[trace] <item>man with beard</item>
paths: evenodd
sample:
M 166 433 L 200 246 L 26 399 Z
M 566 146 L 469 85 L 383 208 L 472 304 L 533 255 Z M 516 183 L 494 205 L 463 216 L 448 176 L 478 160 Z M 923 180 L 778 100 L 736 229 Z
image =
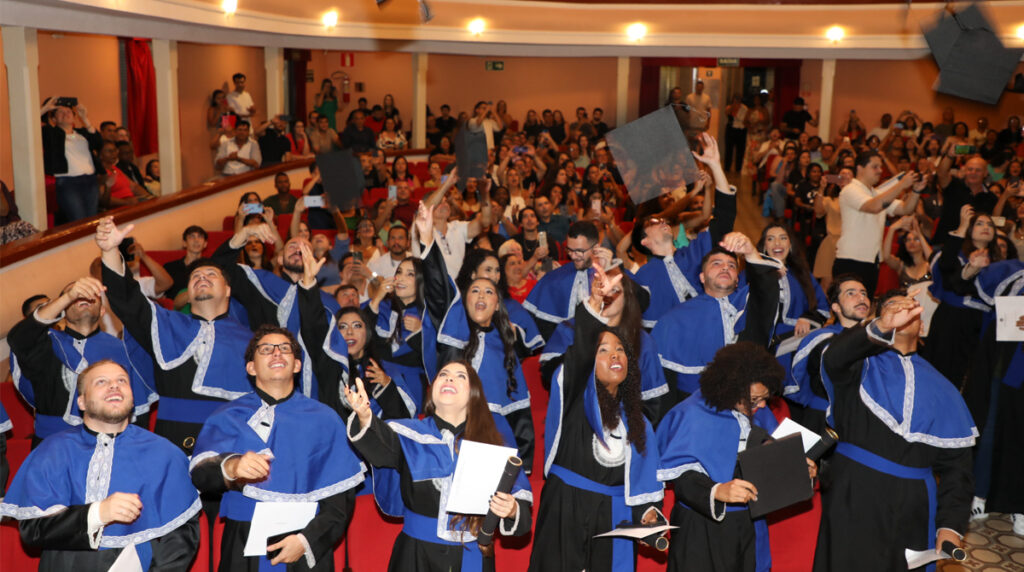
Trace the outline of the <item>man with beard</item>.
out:
M 822 517 L 814 563 L 815 571 L 890 570 L 906 568 L 905 549 L 938 551 L 946 540 L 958 547 L 967 528 L 973 491 L 971 449 L 978 434 L 966 405 L 956 388 L 917 353 L 923 308 L 904 290 L 893 290 L 879 300 L 879 318 L 864 326 L 853 327 L 835 336 L 822 356 L 822 378 L 831 403 L 828 421 L 841 438 L 831 458 L 832 484 L 822 492 Z
M 265 241 L 271 229 L 264 223 L 244 226 L 228 241 L 221 245 L 213 255 L 214 259 L 221 261 L 232 286 L 230 295 L 246 310 L 250 327 L 254 331 L 267 324 L 285 327 L 297 337 L 300 345 L 305 352 L 305 343 L 301 336 L 299 311 L 296 300 L 298 283 L 302 278 L 304 269 L 301 244 L 311 249 L 313 245 L 306 239 L 297 235 L 286 242 L 282 254 L 281 273 L 280 277 L 268 271 L 255 269 L 246 265 L 234 263 L 251 236 Z M 319 388 L 310 361 L 306 360 L 302 364 L 300 392 L 314 399 L 319 399 Z M 325 292 L 320 291 L 321 300 L 332 315 L 340 309 L 335 299 Z
M 187 454 L 191 453 L 203 422 L 221 403 L 240 397 L 250 389 L 242 373 L 241 356 L 251 335 L 248 329 L 228 314 L 231 288 L 229 280 L 215 261 L 200 258 L 189 266 L 188 297 L 191 315 L 170 311 L 148 300 L 141 292 L 131 273 L 127 271 L 118 247 L 135 225 L 118 229 L 110 216 L 100 221 L 96 231 L 96 241 L 102 252 L 102 277 L 112 309 L 123 321 L 125 328 L 154 360 L 154 384 L 161 401 L 155 432 L 171 441 Z
M 38 308 L 11 329 L 7 337 L 12 353 L 12 373 L 16 387 L 35 412 L 33 447 L 49 436 L 81 424 L 82 418 L 77 403 L 73 380 L 92 363 L 105 359 L 116 361 L 129 373 L 135 402 L 132 413 L 140 427 L 148 426 L 148 412 L 151 404 L 156 401 L 152 360 L 130 334 L 126 332 L 123 341 L 100 330 L 103 313 L 103 284 L 93 277 L 83 277 L 66 286 L 58 297 Z M 66 319 L 63 331 L 50 328 L 61 319 Z
M 783 392 L 788 400 L 791 414 L 794 419 L 813 431 L 820 433 L 826 426 L 825 417 L 829 402 L 821 381 L 820 368 L 821 355 L 834 335 L 859 324 L 869 316 L 871 311 L 871 299 L 865 287 L 858 277 L 852 274 L 846 274 L 837 277 L 829 288 L 828 297 L 835 322 L 830 325 L 813 330 L 802 339 L 794 355 L 790 376 L 785 382 Z
M 333 570 L 333 549 L 344 534 L 352 515 L 355 501 L 355 487 L 364 481 L 365 468 L 350 448 L 342 420 L 334 410 L 297 392 L 294 377 L 302 368 L 298 354 L 299 344 L 287 329 L 268 325 L 258 329 L 245 350 L 245 371 L 253 380 L 254 390 L 220 409 L 207 420 L 200 435 L 190 466 L 192 481 L 203 493 L 224 493 L 220 514 L 226 521 L 221 543 L 221 570 L 257 572 L 281 563 L 289 564 L 288 570 Z M 318 504 L 316 514 L 300 531 L 289 533 L 279 540 L 267 540 L 265 556 L 243 556 L 257 504 L 268 501 Z
M 400 223 L 395 222 L 391 225 L 388 231 L 386 245 L 388 250 L 387 254 L 376 256 L 367 263 L 367 267 L 371 272 L 375 273 L 382 279 L 393 278 L 398 266 L 409 254 L 409 233 L 407 228 Z
M 566 250 L 572 264 L 566 264 L 544 275 L 533 288 L 523 305 L 535 317 L 538 326 L 545 340 L 549 338 L 559 323 L 574 316 L 577 304 L 588 298 L 592 272 L 591 266 L 594 256 L 606 258 L 600 266 L 607 267 L 611 257 L 611 252 L 598 246 L 599 234 L 593 223 L 589 221 L 578 221 L 569 227 Z
M 48 438 L 22 464 L 0 508 L 0 515 L 17 519 L 24 544 L 42 549 L 39 571 L 108 570 L 125 550 L 135 551 L 142 570 L 186 570 L 194 558 L 200 541 L 198 514 L 202 503 L 189 479 L 187 459 L 171 442 L 129 423 L 133 410 L 133 399 L 129 372 L 112 360 L 100 360 L 85 368 L 76 379 L 77 406 L 82 412 L 83 424 Z
M 750 313 L 745 311 L 755 297 L 759 308 L 777 308 L 779 292 L 777 276 L 782 264 L 759 254 L 750 239 L 741 233 L 734 232 L 725 236 L 719 245 L 711 249 L 701 262 L 700 280 L 704 290 L 702 294 L 677 306 L 661 318 L 652 332 L 670 390 L 676 393 L 673 404 L 683 400 L 698 389 L 700 375 L 719 349 L 742 338 L 753 338 L 766 343 L 771 336 L 762 336 L 764 329 L 770 329 L 773 316 L 766 318 L 756 313 L 757 327 L 746 327 Z M 739 254 L 746 259 L 749 284 L 739 286 Z

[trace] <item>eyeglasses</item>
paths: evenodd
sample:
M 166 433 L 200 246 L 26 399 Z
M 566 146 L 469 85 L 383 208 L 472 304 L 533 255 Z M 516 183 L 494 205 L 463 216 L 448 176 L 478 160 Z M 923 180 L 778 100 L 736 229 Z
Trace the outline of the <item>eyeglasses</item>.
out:
M 569 256 L 578 255 L 584 255 L 588 252 L 593 249 L 596 244 L 592 245 L 584 249 L 566 248 L 566 251 Z
M 766 395 L 757 397 L 751 396 L 751 404 L 756 407 L 757 406 L 767 402 L 771 398 L 770 394 Z
M 293 353 L 293 348 L 290 342 L 283 342 L 285 343 L 275 344 L 266 343 L 257 345 L 256 348 L 257 353 L 261 355 L 272 355 L 275 350 L 279 350 L 281 354 L 288 355 Z

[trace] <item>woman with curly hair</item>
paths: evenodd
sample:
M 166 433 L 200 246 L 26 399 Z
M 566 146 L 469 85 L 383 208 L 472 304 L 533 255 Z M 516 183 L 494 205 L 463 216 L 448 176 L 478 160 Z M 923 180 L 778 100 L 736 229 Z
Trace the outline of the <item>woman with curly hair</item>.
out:
M 662 481 L 672 482 L 677 502 L 671 512 L 671 524 L 679 528 L 673 531 L 667 570 L 700 570 L 710 572 L 769 570 L 771 566 L 768 545 L 768 527 L 764 519 L 752 519 L 746 503 L 757 498 L 757 487 L 742 478 L 737 463 L 738 451 L 761 445 L 778 424 L 766 406 L 769 398 L 781 392 L 784 369 L 762 345 L 746 340 L 721 348 L 700 376 L 700 389 L 670 411 L 659 426 L 657 444 L 661 457 L 658 476 Z M 817 474 L 813 464 L 808 460 L 811 479 Z
M 575 310 L 575 343 L 567 349 L 564 362 L 553 379 L 545 427 L 545 483 L 538 514 L 529 570 L 533 572 L 584 570 L 594 572 L 636 570 L 635 544 L 629 539 L 594 538 L 625 521 L 646 524 L 666 521 L 658 509 L 663 499 L 663 486 L 657 479 L 658 451 L 653 429 L 642 413 L 641 384 L 636 348 L 607 326 L 601 310 L 623 294 L 615 291 L 623 276 L 609 278 L 597 264 L 589 298 Z

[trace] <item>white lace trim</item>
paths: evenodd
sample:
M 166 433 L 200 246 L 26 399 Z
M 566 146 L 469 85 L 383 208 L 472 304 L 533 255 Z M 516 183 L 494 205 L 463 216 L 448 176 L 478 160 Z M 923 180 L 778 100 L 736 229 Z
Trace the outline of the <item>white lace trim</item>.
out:
M 193 455 L 190 461 L 189 466 L 189 471 L 190 473 L 201 463 L 207 459 L 219 456 L 220 453 L 213 451 L 206 451 L 197 455 Z
M 552 441 L 551 449 L 548 453 L 544 465 L 544 477 L 548 476 L 559 446 L 562 429 L 562 424 L 564 413 L 564 409 L 563 370 L 564 366 L 559 366 L 555 374 L 555 378 L 552 382 L 553 390 L 557 385 L 559 410 L 558 413 L 558 420 L 555 435 Z
M 418 432 L 396 421 L 388 421 L 387 424 L 391 428 L 398 434 L 419 443 L 432 445 L 445 444 L 445 442 L 435 436 Z
M 707 471 L 700 462 L 693 462 L 680 465 L 676 467 L 664 469 L 658 469 L 657 474 L 658 481 L 666 482 L 673 481 L 684 473 L 690 471 L 697 472 L 706 476 L 707 476 Z
M 668 393 L 669 392 L 669 388 L 667 383 L 663 383 L 660 385 L 655 387 L 641 392 L 641 397 L 644 401 L 656 398 Z
M 349 478 L 319 489 L 305 493 L 286 493 L 264 490 L 252 485 L 245 485 L 242 490 L 242 495 L 259 501 L 276 502 L 315 502 L 348 490 L 361 483 L 365 480 L 365 465 L 360 461 L 358 472 Z
M 474 370 L 475 370 L 479 373 L 483 361 L 486 348 L 486 332 L 482 331 L 478 331 L 477 334 L 478 341 L 476 349 L 471 361 Z
M 719 305 L 720 312 L 723 330 L 723 341 L 725 346 L 734 343 L 737 339 L 737 335 L 735 331 L 735 326 L 743 312 L 737 310 L 728 299 L 728 297 L 723 297 L 719 298 L 715 298 Z
M 454 347 L 458 349 L 464 349 L 468 344 L 468 342 L 455 338 L 449 334 L 439 333 L 437 336 L 437 342 Z
M 663 355 L 659 354 L 659 359 L 662 367 L 680 373 L 693 375 L 702 373 L 706 367 L 705 365 L 697 366 L 687 366 L 679 364 L 664 357 Z
M 145 543 L 164 536 L 183 525 L 202 509 L 201 499 L 197 497 L 193 503 L 183 512 L 172 520 L 162 526 L 121 536 L 103 536 L 100 540 L 100 546 L 107 548 L 120 548 L 132 545 Z
M 61 512 L 69 508 L 65 505 L 54 505 L 44 509 L 42 508 L 33 506 L 23 507 L 8 503 L 0 503 L 0 516 L 10 517 L 16 520 L 25 520 L 48 517 Z
M 796 393 L 800 390 L 801 380 L 796 378 L 796 370 L 797 364 L 806 360 L 812 351 L 824 342 L 834 336 L 834 334 L 826 331 L 818 334 L 808 341 L 806 345 L 795 353 L 790 369 L 790 374 L 789 379 L 796 383 L 795 385 L 788 383 L 784 386 L 783 395 L 790 395 Z
M 569 302 L 569 306 L 567 314 L 568 318 L 573 318 L 575 314 L 576 306 L 581 302 L 589 298 L 589 275 L 588 270 L 576 271 L 574 278 Z
M 529 301 L 528 300 L 523 303 L 525 309 L 537 317 L 545 321 L 557 324 L 566 320 L 567 318 L 563 316 L 559 316 L 542 311 Z
M 495 403 L 488 403 L 488 406 L 491 411 L 501 414 L 503 417 L 515 411 L 530 408 L 530 397 L 527 398 L 507 404 L 503 406 Z
M 535 337 L 528 341 L 524 341 L 524 345 L 531 350 L 535 350 L 544 345 L 544 340 L 542 335 L 538 333 Z M 521 326 L 516 325 L 515 327 L 522 332 L 521 339 L 525 340 L 526 332 Z
M 542 365 L 553 359 L 556 359 L 563 355 L 563 354 L 556 352 L 549 352 L 545 353 L 541 353 L 539 357 L 539 363 Z
M 103 433 L 99 433 L 96 437 L 96 444 L 88 465 L 86 481 L 85 505 L 104 500 L 108 495 L 116 440 Z
M 520 514 L 522 507 L 518 507 L 512 524 L 510 528 L 506 528 L 505 523 L 505 518 L 499 519 L 499 529 L 501 533 L 506 536 L 510 536 L 514 534 L 515 531 L 519 524 L 520 518 Z
M 679 303 L 685 302 L 689 299 L 697 296 L 697 292 L 681 271 L 673 257 L 665 257 L 663 260 L 664 266 L 670 282 Z
M 247 424 L 265 444 L 268 441 L 274 425 L 276 405 L 271 405 L 261 401 L 261 405 L 246 422 Z
M 13 426 L 12 420 L 8 419 L 0 424 L 0 433 L 1 433 L 12 430 Z
M 604 467 L 613 468 L 621 466 L 625 463 L 625 457 L 631 453 L 628 441 L 627 432 L 621 416 L 615 431 L 610 431 L 605 427 L 601 427 L 603 435 L 599 438 L 597 434 L 592 435 L 592 455 L 596 462 Z
M 790 307 L 792 303 L 791 298 L 792 294 L 788 278 L 788 272 L 778 279 L 780 290 L 780 300 L 782 304 L 782 307 L 780 311 L 781 318 L 783 323 L 789 326 L 796 326 L 798 319 L 789 318 L 788 316 Z
M 664 487 L 656 491 L 634 495 L 631 494 L 631 480 L 632 448 L 628 441 L 625 445 L 627 449 L 625 457 L 624 478 L 624 494 L 626 506 L 637 506 L 649 503 L 660 502 L 664 497 Z M 620 425 L 624 423 L 620 418 Z

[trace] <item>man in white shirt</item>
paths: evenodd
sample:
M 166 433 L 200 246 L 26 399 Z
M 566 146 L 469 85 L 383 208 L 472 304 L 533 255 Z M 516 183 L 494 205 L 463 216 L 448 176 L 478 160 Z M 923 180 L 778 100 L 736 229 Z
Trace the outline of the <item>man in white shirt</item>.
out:
M 388 250 L 387 254 L 373 257 L 366 266 L 381 279 L 393 278 L 399 265 L 409 254 L 409 238 L 408 229 L 400 223 L 394 223 L 388 231 L 387 246 Z
M 434 240 L 440 249 L 445 262 L 448 274 L 455 280 L 461 268 L 469 242 L 490 227 L 491 221 L 490 179 L 483 179 L 479 184 L 479 200 L 481 207 L 480 213 L 470 221 L 450 220 L 452 209 L 446 197 L 458 178 L 450 175 L 448 180 L 437 190 L 425 197 L 424 204 L 433 209 L 432 213 Z M 413 256 L 421 257 L 421 242 L 417 228 L 412 226 L 411 251 Z M 475 187 L 476 181 L 470 178 L 467 182 L 467 192 L 475 192 L 470 187 L 471 181 Z
M 745 153 L 747 130 L 745 122 L 749 109 L 743 104 L 741 94 L 734 94 L 731 103 L 726 109 L 728 119 L 725 142 L 725 155 L 723 167 L 727 172 L 733 169 L 738 173 L 742 168 Z
M 832 270 L 833 276 L 850 273 L 860 276 L 869 294 L 874 294 L 877 285 L 879 261 L 887 216 L 899 216 L 913 213 L 927 180 L 918 180 L 916 173 L 908 173 L 897 182 L 893 181 L 876 189 L 882 170 L 882 159 L 876 151 L 864 151 L 858 155 L 855 162 L 857 177 L 841 190 L 839 200 L 842 222 L 842 232 L 838 241 L 836 258 Z M 914 191 L 905 197 L 912 185 Z
M 250 138 L 250 125 L 247 121 L 239 120 L 235 126 L 234 138 L 228 139 L 222 141 L 215 160 L 215 167 L 226 176 L 244 173 L 260 167 L 262 158 L 258 144 Z
M 970 130 L 968 137 L 970 144 L 974 145 L 976 148 L 980 148 L 985 143 L 989 126 L 987 117 L 978 117 L 976 129 Z
M 250 93 L 245 91 L 246 81 L 246 76 L 241 73 L 236 73 L 232 77 L 235 89 L 226 95 L 227 102 L 234 113 L 243 119 L 249 119 L 255 114 L 256 108 Z
M 866 138 L 870 138 L 871 136 L 875 136 L 879 138 L 879 140 L 884 140 L 887 136 L 891 128 L 892 120 L 892 115 L 886 112 L 881 118 L 881 125 L 872 129 L 868 132 Z
M 703 80 L 697 79 L 693 92 L 686 96 L 685 101 L 691 108 L 689 113 L 690 120 L 689 124 L 691 128 L 703 130 L 708 127 L 710 120 L 710 115 L 712 108 L 712 102 L 710 96 L 704 92 L 704 84 Z

